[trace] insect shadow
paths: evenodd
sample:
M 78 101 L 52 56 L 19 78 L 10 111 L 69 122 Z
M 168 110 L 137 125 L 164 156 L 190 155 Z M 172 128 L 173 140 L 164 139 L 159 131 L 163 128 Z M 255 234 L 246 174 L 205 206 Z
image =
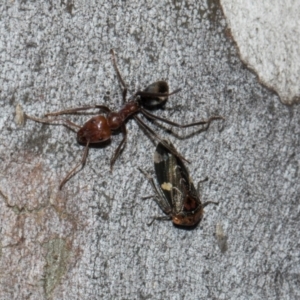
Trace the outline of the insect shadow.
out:
M 170 151 L 169 149 L 176 150 L 172 143 L 166 140 L 163 143 L 159 143 L 154 154 L 154 167 L 158 185 L 156 185 L 152 176 L 151 176 L 141 169 L 139 169 L 149 181 L 156 195 L 151 196 L 165 214 L 165 216 L 155 216 L 149 224 L 149 226 L 156 220 L 171 220 L 176 227 L 188 229 L 194 229 L 199 223 L 203 217 L 204 207 L 210 204 L 218 205 L 218 202 L 209 201 L 201 204 L 199 192 L 195 188 L 188 171 L 181 158 L 173 154 L 176 151 Z M 200 182 L 201 183 L 208 180 L 207 178 Z M 165 147 L 166 143 L 170 147 Z
M 177 93 L 182 89 L 177 89 L 170 93 L 167 81 L 157 81 L 148 86 L 145 90 L 135 92 L 127 101 L 127 87 L 117 67 L 115 55 L 112 48 L 110 51 L 113 66 L 122 88 L 123 107 L 118 111 L 112 111 L 108 106 L 102 105 L 94 105 L 78 107 L 50 113 L 45 114 L 45 118 L 39 118 L 27 115 L 26 118 L 37 122 L 49 124 L 58 124 L 63 125 L 77 132 L 77 142 L 85 146 L 81 161 L 72 168 L 60 183 L 59 189 L 85 164 L 88 154 L 89 145 L 102 143 L 110 140 L 113 133 L 120 132 L 123 134 L 123 138 L 114 153 L 110 161 L 110 167 L 111 171 L 116 160 L 122 151 L 125 145 L 127 137 L 126 122 L 129 117 L 133 118 L 143 130 L 147 132 L 151 137 L 157 140 L 165 146 L 172 153 L 177 157 L 183 160 L 188 161 L 174 148 L 170 148 L 168 144 L 155 133 L 137 114 L 141 113 L 149 120 L 157 120 L 179 128 L 184 128 L 199 125 L 209 125 L 211 121 L 225 118 L 218 116 L 213 116 L 206 120 L 199 121 L 183 125 L 155 115 L 149 112 L 149 110 L 157 109 L 165 104 L 170 96 Z M 82 127 L 76 124 L 67 119 L 57 117 L 61 115 L 75 114 L 86 111 L 92 109 L 98 109 L 106 114 L 100 114 L 90 118 Z

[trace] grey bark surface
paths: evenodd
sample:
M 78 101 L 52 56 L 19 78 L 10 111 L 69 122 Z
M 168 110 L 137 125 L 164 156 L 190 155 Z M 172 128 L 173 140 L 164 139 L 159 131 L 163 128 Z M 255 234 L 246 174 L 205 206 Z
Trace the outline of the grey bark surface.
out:
M 260 81 L 279 95 L 282 102 L 286 104 L 291 104 L 300 102 L 300 30 L 300 2 L 294 0 L 282 1 L 250 1 L 246 2 L 234 0 L 221 0 L 220 2 L 230 31 L 237 45 L 241 59 L 248 67 L 256 73 Z
M 234 44 L 226 34 L 226 22 L 217 1 L 88 1 L 6 1 L 0 7 L 0 65 L 1 69 L 0 84 L 0 299 L 300 299 L 299 161 L 300 106 L 283 106 L 278 96 L 258 83 L 257 77 L 242 64 Z M 159 135 L 170 140 L 191 163 L 187 166 L 195 183 L 208 176 L 209 181 L 203 185 L 202 199 L 221 202 L 218 207 L 207 206 L 204 218 L 197 228 L 189 231 L 177 229 L 169 222 L 156 222 L 150 227 L 146 226 L 152 216 L 163 215 L 154 201 L 141 199 L 154 192 L 137 167 L 153 173 L 153 157 L 155 146 L 132 119 L 127 122 L 128 138 L 126 147 L 110 173 L 109 159 L 121 140 L 121 135 L 113 136 L 111 144 L 101 148 L 91 148 L 85 167 L 67 182 L 62 191 L 57 190 L 59 183 L 65 175 L 81 158 L 84 148 L 76 143 L 76 134 L 62 126 L 41 124 L 28 120 L 23 124 L 14 114 L 22 107 L 27 114 L 40 117 L 48 112 L 86 105 L 103 104 L 117 110 L 121 104 L 120 88 L 110 58 L 110 48 L 115 49 L 119 68 L 129 88 L 129 95 L 157 80 L 167 80 L 172 90 L 181 87 L 181 92 L 169 98 L 166 109 L 154 112 L 182 124 L 216 115 L 224 116 L 226 121 L 215 121 L 206 132 L 199 132 L 200 128 L 179 129 L 164 125 L 147 122 Z M 90 116 L 69 116 L 72 121 L 82 125 Z

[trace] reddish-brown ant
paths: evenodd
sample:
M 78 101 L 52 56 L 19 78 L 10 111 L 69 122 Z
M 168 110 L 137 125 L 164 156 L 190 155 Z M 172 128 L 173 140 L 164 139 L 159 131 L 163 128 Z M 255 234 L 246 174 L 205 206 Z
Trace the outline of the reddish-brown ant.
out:
M 131 115 L 143 129 L 160 142 L 176 156 L 182 159 L 186 160 L 183 156 L 178 153 L 175 148 L 171 147 L 162 139 L 135 114 L 141 112 L 147 119 L 158 120 L 177 127 L 183 128 L 198 125 L 210 124 L 211 121 L 224 118 L 217 116 L 210 117 L 208 120 L 200 121 L 184 125 L 179 124 L 152 114 L 144 108 L 152 109 L 161 106 L 166 103 L 168 97 L 182 90 L 178 89 L 169 94 L 169 88 L 167 82 L 163 81 L 159 81 L 152 84 L 143 91 L 137 91 L 126 103 L 127 89 L 126 85 L 121 76 L 117 66 L 114 52 L 111 48 L 111 54 L 112 62 L 118 78 L 122 86 L 123 103 L 125 103 L 119 111 L 115 112 L 111 111 L 107 106 L 101 105 L 94 105 L 81 107 L 45 114 L 45 117 L 67 114 L 73 114 L 82 111 L 97 108 L 106 113 L 106 116 L 100 115 L 93 117 L 85 123 L 82 127 L 66 119 L 53 118 L 55 119 L 33 117 L 26 115 L 27 118 L 40 123 L 53 123 L 65 125 L 77 132 L 77 141 L 81 144 L 85 145 L 84 153 L 81 160 L 66 176 L 60 184 L 59 189 L 75 174 L 77 169 L 85 163 L 88 153 L 89 144 L 101 143 L 107 141 L 111 138 L 112 132 L 121 130 L 123 137 L 121 142 L 115 151 L 111 159 L 110 165 L 111 171 L 117 158 L 125 145 L 127 134 L 125 122 Z

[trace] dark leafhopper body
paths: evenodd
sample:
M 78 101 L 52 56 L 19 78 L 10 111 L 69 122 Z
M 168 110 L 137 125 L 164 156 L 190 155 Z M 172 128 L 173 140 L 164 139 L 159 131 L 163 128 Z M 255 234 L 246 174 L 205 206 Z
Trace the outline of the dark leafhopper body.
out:
M 219 204 L 215 202 L 207 202 L 202 205 L 198 192 L 195 188 L 189 173 L 182 160 L 171 153 L 169 149 L 165 147 L 162 143 L 159 143 L 154 154 L 154 164 L 157 180 L 159 187 L 156 186 L 152 178 L 148 177 L 156 193 L 155 201 L 167 216 L 165 217 L 156 217 L 152 220 L 171 220 L 176 225 L 187 227 L 188 226 L 195 226 L 201 221 L 203 214 L 203 208 L 209 203 Z M 173 145 L 168 141 L 164 141 L 171 148 L 175 149 Z

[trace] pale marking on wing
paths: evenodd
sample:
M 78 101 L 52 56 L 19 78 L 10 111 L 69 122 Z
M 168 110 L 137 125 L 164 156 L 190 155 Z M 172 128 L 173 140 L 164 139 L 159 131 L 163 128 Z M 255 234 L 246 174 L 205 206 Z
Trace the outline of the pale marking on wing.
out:
M 157 164 L 162 162 L 163 160 L 163 156 L 159 153 L 156 151 L 155 150 L 154 157 L 154 163 L 156 163 Z
M 171 191 L 173 187 L 171 183 L 169 181 L 168 183 L 164 182 L 165 183 L 161 184 L 161 188 L 164 190 Z

